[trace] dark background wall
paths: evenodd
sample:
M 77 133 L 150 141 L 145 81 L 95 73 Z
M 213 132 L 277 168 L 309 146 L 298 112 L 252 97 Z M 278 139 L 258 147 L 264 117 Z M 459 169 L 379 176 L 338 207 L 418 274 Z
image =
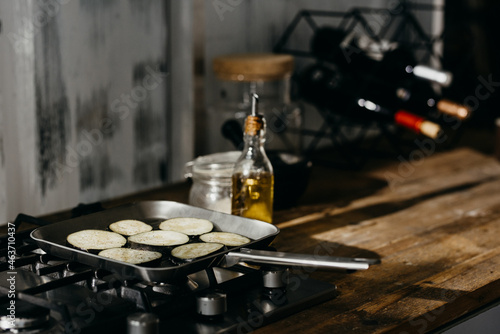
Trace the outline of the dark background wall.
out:
M 455 75 L 455 79 L 447 93 L 451 96 L 466 103 L 476 111 L 472 121 L 475 126 L 492 128 L 496 117 L 500 116 L 498 107 L 500 86 L 500 36 L 498 32 L 500 27 L 500 2 L 493 0 L 447 0 L 445 9 L 444 54 L 444 66 L 452 71 Z

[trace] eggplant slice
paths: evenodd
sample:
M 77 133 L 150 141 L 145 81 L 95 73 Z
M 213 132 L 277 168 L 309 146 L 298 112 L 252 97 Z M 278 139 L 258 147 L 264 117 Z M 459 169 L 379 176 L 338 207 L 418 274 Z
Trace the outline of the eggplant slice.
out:
M 225 245 L 218 243 L 207 243 L 203 242 L 201 243 L 192 243 L 179 246 L 175 247 L 171 252 L 171 256 L 174 258 L 175 262 L 189 262 L 198 258 L 206 256 L 222 249 Z
M 200 240 L 205 242 L 220 243 L 226 246 L 241 246 L 250 242 L 251 240 L 248 238 L 239 234 L 227 232 L 212 232 L 210 233 L 204 234 L 200 236 Z
M 163 255 L 159 252 L 151 251 L 134 249 L 126 248 L 111 248 L 102 251 L 98 253 L 98 255 L 115 260 L 124 262 L 132 264 L 141 264 L 150 263 L 154 261 L 159 260 Z
M 152 226 L 141 221 L 129 219 L 130 220 L 121 220 L 113 223 L 109 225 L 109 229 L 114 232 L 127 236 L 130 236 L 141 233 L 150 231 L 154 228 Z
M 179 217 L 168 219 L 159 224 L 159 229 L 161 230 L 181 232 L 190 236 L 196 236 L 207 233 L 212 231 L 213 227 L 213 223 L 207 219 L 186 217 Z
M 129 237 L 128 240 L 132 248 L 144 248 L 159 249 L 165 247 L 169 247 L 181 245 L 189 242 L 189 237 L 185 234 L 179 232 L 171 231 L 167 231 L 155 230 L 134 235 Z
M 89 229 L 87 230 L 83 230 L 69 234 L 67 237 L 67 242 L 74 247 L 80 249 L 88 251 L 95 250 L 102 250 L 110 248 L 115 248 L 124 246 L 127 242 L 126 238 L 119 234 L 118 233 L 100 230 Z

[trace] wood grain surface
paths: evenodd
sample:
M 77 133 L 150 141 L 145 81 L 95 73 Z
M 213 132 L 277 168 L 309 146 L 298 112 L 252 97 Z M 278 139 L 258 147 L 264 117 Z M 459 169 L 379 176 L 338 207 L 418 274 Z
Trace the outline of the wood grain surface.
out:
M 276 212 L 276 220 L 281 232 L 273 245 L 281 251 L 328 254 L 347 256 L 362 256 L 380 258 L 382 263 L 367 270 L 349 274 L 316 271 L 307 274 L 315 278 L 336 284 L 340 295 L 332 300 L 260 329 L 255 333 L 280 333 L 287 332 L 328 333 L 427 333 L 500 298 L 500 205 L 500 165 L 492 158 L 468 149 L 458 149 L 454 151 L 439 154 L 417 161 L 392 164 L 366 171 L 359 175 L 354 172 L 341 172 L 336 176 L 327 177 L 327 170 L 322 170 L 320 179 L 312 179 L 308 203 L 286 212 Z

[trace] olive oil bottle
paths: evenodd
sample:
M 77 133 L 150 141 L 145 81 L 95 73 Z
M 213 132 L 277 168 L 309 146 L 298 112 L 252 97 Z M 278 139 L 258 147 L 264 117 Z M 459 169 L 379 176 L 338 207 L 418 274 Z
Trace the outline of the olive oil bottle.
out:
M 243 152 L 235 165 L 232 177 L 232 200 L 231 213 L 235 215 L 261 220 L 267 222 L 272 223 L 274 187 L 274 178 L 272 165 L 266 154 L 264 149 L 265 135 L 265 118 L 257 112 L 258 100 L 258 95 L 252 94 L 252 110 L 251 115 L 247 116 L 245 123 Z

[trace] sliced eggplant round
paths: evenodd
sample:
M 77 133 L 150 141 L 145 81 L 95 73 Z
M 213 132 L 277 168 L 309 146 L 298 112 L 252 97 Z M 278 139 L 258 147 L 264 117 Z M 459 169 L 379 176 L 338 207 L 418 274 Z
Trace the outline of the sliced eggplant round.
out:
M 151 251 L 126 248 L 112 248 L 101 251 L 98 255 L 115 260 L 125 262 L 132 264 L 140 264 L 151 263 L 155 261 L 160 259 L 163 255 L 159 252 Z
M 150 231 L 154 228 L 152 226 L 141 221 L 129 219 L 130 220 L 121 220 L 113 223 L 109 225 L 109 229 L 114 232 L 127 236 L 129 236 Z
M 210 232 L 213 228 L 213 223 L 207 219 L 186 217 L 177 217 L 175 218 L 168 219 L 159 224 L 159 229 L 161 230 L 181 232 L 190 236 L 196 236 Z
M 205 234 L 200 236 L 200 240 L 205 242 L 209 242 L 220 243 L 226 246 L 241 246 L 250 242 L 252 240 L 248 238 L 239 234 L 227 232 L 213 232 Z
M 125 245 L 127 241 L 126 238 L 119 234 L 114 232 L 105 231 L 101 230 L 87 229 L 72 233 L 67 236 L 67 242 L 74 247 L 80 249 L 88 251 L 95 251 L 104 250 L 104 249 L 121 247 Z
M 189 242 L 189 237 L 185 234 L 179 232 L 171 231 L 167 231 L 155 230 L 134 235 L 129 237 L 128 240 L 132 248 L 136 248 L 150 250 L 164 250 L 167 248 L 184 244 Z
M 209 243 L 204 242 L 200 243 L 192 243 L 179 246 L 175 247 L 171 252 L 172 257 L 175 262 L 189 262 L 198 258 L 206 256 L 222 249 L 225 245 L 218 243 Z

